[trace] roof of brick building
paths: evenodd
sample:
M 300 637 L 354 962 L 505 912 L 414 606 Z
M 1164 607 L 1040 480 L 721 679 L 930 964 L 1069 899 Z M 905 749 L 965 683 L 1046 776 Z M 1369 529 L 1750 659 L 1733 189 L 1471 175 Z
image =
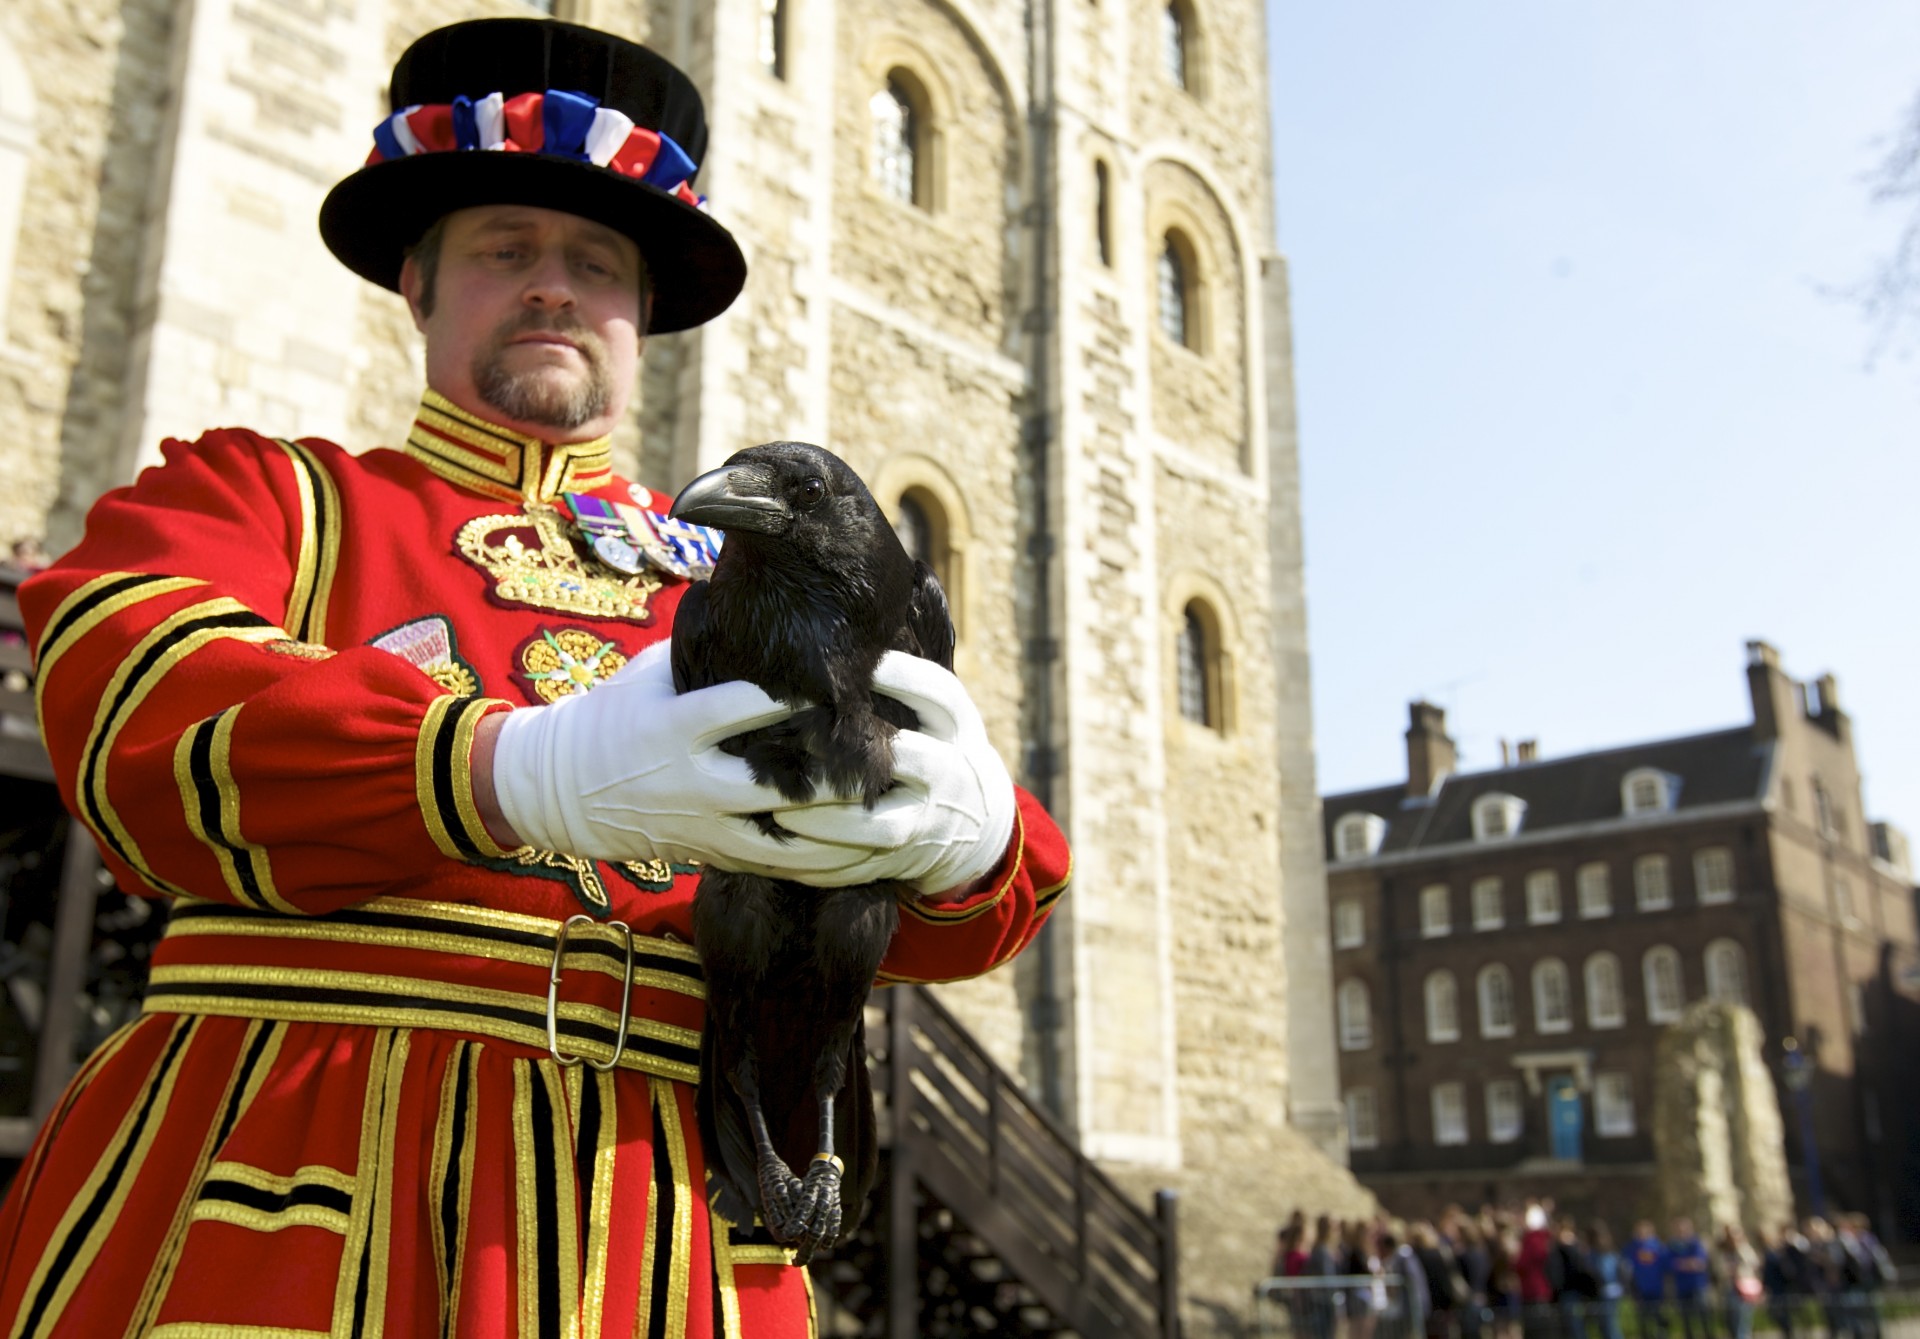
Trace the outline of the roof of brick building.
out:
M 1345 815 L 1361 811 L 1379 816 L 1388 824 L 1376 854 L 1387 854 L 1472 841 L 1472 804 L 1482 796 L 1497 793 L 1515 796 L 1527 804 L 1522 831 L 1531 834 L 1623 817 L 1622 781 L 1630 772 L 1650 768 L 1678 779 L 1673 812 L 1760 799 L 1768 746 L 1756 741 L 1751 727 L 1743 727 L 1511 765 L 1495 769 L 1447 776 L 1431 797 L 1408 797 L 1405 782 L 1324 797 L 1326 849 L 1333 851 L 1333 826 Z

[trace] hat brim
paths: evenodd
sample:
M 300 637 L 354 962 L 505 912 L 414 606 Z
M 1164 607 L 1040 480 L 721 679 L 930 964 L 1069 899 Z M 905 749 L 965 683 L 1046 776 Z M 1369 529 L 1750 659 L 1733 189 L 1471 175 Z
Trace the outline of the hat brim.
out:
M 495 204 L 520 204 L 563 211 L 598 222 L 633 239 L 646 263 L 654 294 L 649 333 L 669 333 L 700 325 L 725 311 L 744 286 L 747 264 L 732 235 L 708 215 L 660 189 L 593 164 L 534 154 L 476 150 L 422 154 L 367 165 L 338 183 L 325 198 L 318 219 L 323 241 L 340 261 L 363 278 L 397 293 L 404 254 L 439 217 L 464 208 Z

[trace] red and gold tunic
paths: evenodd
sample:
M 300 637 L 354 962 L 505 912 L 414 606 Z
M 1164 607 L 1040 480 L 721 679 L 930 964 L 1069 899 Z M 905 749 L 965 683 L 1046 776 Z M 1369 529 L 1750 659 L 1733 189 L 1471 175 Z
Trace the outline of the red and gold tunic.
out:
M 50 1119 L 0 1211 L 0 1321 L 5 1339 L 39 1336 L 616 1336 L 801 1335 L 810 1331 L 811 1293 L 784 1251 L 709 1214 L 693 1104 L 704 990 L 689 934 L 695 871 L 658 862 L 614 866 L 495 844 L 479 822 L 467 758 L 481 716 L 587 689 L 670 629 L 683 582 L 650 572 L 628 578 L 586 556 L 555 502 L 566 491 L 664 511 L 667 501 L 614 477 L 605 441 L 556 447 L 499 430 L 429 393 L 405 449 L 351 456 L 330 443 L 215 430 L 97 504 L 82 544 L 20 591 L 37 658 L 40 720 L 67 805 L 89 826 L 121 887 L 175 900 L 143 1015 L 90 1058 Z M 1068 878 L 1069 855 L 1058 829 L 1024 792 L 1013 842 L 988 890 L 957 904 L 906 907 L 882 979 L 961 979 L 1003 964 L 1033 937 Z M 630 925 L 633 941 L 604 923 L 561 924 L 582 911 Z

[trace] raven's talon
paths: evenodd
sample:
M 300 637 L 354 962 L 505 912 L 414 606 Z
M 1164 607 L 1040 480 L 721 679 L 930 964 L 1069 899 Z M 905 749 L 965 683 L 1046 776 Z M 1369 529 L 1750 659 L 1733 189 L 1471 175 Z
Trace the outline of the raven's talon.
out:
M 794 1220 L 800 1214 L 798 1201 L 804 1193 L 804 1183 L 777 1157 L 762 1159 L 758 1169 L 762 1204 L 762 1220 L 776 1239 L 787 1239 L 795 1235 Z
M 838 1240 L 843 1219 L 841 1192 L 844 1164 L 831 1154 L 818 1154 L 813 1160 L 804 1179 L 799 1181 L 793 1233 L 784 1239 L 796 1247 L 796 1264 L 805 1265 L 818 1250 L 829 1248 Z

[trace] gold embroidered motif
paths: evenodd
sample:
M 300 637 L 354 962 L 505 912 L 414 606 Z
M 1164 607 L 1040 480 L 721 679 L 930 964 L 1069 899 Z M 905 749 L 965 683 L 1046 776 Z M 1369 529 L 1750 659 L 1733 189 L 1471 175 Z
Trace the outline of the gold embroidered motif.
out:
M 586 630 L 569 628 L 553 632 L 544 630 L 521 649 L 520 662 L 523 675 L 532 691 L 545 702 L 554 703 L 565 697 L 585 693 L 620 670 L 628 660 L 612 640 L 604 640 Z
M 455 662 L 427 667 L 426 674 L 447 693 L 456 696 L 476 696 L 479 692 L 479 683 L 473 673 L 464 666 Z
M 651 886 L 662 891 L 671 886 L 676 872 L 670 863 L 660 858 L 646 861 L 615 862 L 617 867 L 638 884 Z
M 611 901 L 593 861 L 568 854 L 525 847 L 508 857 L 506 865 L 521 872 L 540 874 L 570 884 L 588 909 L 604 917 L 609 912 Z
M 645 621 L 650 598 L 664 583 L 649 570 L 630 577 L 609 574 L 597 563 L 590 568 L 578 555 L 559 513 L 549 506 L 533 505 L 523 514 L 482 516 L 464 524 L 458 534 L 455 545 L 462 556 L 493 579 L 495 596 L 503 601 L 557 612 L 591 617 Z

